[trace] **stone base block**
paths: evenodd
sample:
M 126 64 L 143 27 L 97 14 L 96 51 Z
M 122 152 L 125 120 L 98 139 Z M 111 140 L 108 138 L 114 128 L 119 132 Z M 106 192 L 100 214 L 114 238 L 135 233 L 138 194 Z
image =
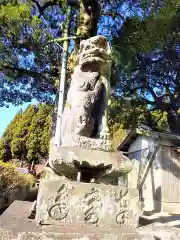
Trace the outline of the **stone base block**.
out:
M 57 225 L 61 224 L 74 224 L 87 226 L 106 227 L 136 227 L 138 224 L 139 215 L 138 200 L 138 191 L 135 189 L 129 189 L 116 186 L 102 184 L 75 182 L 70 182 L 59 177 L 59 181 L 57 178 L 53 180 L 42 180 L 40 184 L 37 202 L 37 210 L 36 219 L 37 223 Z

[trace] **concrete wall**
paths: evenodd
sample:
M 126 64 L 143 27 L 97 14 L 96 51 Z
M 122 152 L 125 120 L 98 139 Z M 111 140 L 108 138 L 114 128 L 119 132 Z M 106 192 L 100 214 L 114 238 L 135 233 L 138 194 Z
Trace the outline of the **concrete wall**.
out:
M 155 161 L 154 159 L 153 167 L 149 172 L 142 189 L 142 196 L 139 196 L 144 199 L 142 206 L 144 211 L 155 211 L 153 210 L 159 211 L 160 207 L 159 206 L 155 201 L 156 198 L 160 200 L 159 195 L 159 190 L 162 183 L 162 173 L 161 169 L 156 166 L 159 166 L 158 161 L 158 157 L 159 153 L 158 151 Z M 143 166 L 146 162 L 146 159 L 148 155 L 149 149 L 151 145 L 154 141 L 151 137 L 148 137 L 139 135 L 129 148 L 129 152 L 133 152 L 129 155 L 131 155 L 131 160 L 133 156 L 133 161 L 134 169 L 130 175 L 129 176 L 129 182 L 134 182 L 130 184 L 134 186 L 133 187 L 137 186 L 138 174 L 139 169 L 136 168 L 143 168 Z M 139 166 L 138 164 L 137 162 L 139 162 Z
M 144 201 L 144 211 L 153 211 L 157 212 L 161 211 L 161 205 L 156 202 L 161 202 L 161 195 L 162 177 L 162 172 L 161 168 L 157 168 L 156 166 L 158 165 L 158 154 L 159 156 L 160 152 L 158 152 L 150 170 L 148 174 L 142 189 L 144 190 L 142 190 Z
M 132 170 L 128 175 L 128 187 L 131 188 L 137 188 L 138 176 L 139 171 L 139 167 L 140 161 L 136 160 L 137 159 L 132 159 L 132 164 L 133 168 Z
M 161 198 L 161 195 L 159 195 L 159 189 L 161 188 L 162 180 L 162 173 L 159 162 L 159 157 L 160 151 L 158 151 L 153 162 L 152 167 L 149 172 L 142 188 L 142 198 L 144 199 L 143 206 L 143 210 L 146 211 L 161 211 L 161 207 L 155 201 L 157 198 L 160 202 Z M 142 144 L 144 150 L 146 148 L 150 148 L 154 141 L 151 137 L 146 137 L 144 136 L 142 140 Z M 141 159 L 142 163 L 146 164 L 146 160 L 149 152 L 149 150 L 150 149 L 146 150 L 142 154 Z
M 154 160 L 151 170 L 149 172 L 142 189 L 142 198 L 144 198 L 143 205 L 143 211 L 153 211 L 157 212 L 161 211 L 168 212 L 176 212 L 180 207 L 180 154 L 175 153 L 170 146 L 172 145 L 170 141 L 166 140 L 163 140 Z M 138 173 L 139 167 L 142 167 L 141 164 L 145 163 L 148 154 L 148 150 L 142 150 L 150 147 L 154 140 L 150 137 L 138 136 L 134 142 L 131 145 L 129 149 L 131 159 L 133 159 L 134 169 L 129 175 L 129 181 L 131 186 L 136 187 L 137 185 Z

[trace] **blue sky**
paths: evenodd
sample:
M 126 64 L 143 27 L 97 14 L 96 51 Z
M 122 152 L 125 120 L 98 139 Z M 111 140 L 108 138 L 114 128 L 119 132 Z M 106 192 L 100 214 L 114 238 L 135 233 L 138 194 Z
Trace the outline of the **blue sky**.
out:
M 37 101 L 35 100 L 31 101 L 33 102 L 26 103 L 22 105 L 16 106 L 10 105 L 9 108 L 3 107 L 0 108 L 0 135 L 1 137 L 3 133 L 6 128 L 11 121 L 14 117 L 16 114 L 20 109 L 25 110 L 28 105 L 31 104 L 37 104 Z
M 1 137 L 3 133 L 6 128 L 11 121 L 14 117 L 16 114 L 20 109 L 25 110 L 25 109 L 31 102 L 18 106 L 16 106 L 10 105 L 9 108 L 3 107 L 0 108 L 0 135 Z M 35 57 L 33 53 L 31 53 L 26 56 L 19 55 L 18 57 L 19 61 L 19 67 L 23 68 L 28 69 L 34 65 L 34 61 Z M 37 101 L 32 101 L 33 104 L 37 103 L 35 102 Z
M 16 107 L 14 106 L 10 106 L 9 108 L 3 107 L 0 108 L 0 135 L 1 137 L 5 129 L 10 122 L 14 117 L 17 112 L 21 109 L 25 109 L 28 105 L 30 103 L 27 103 L 21 106 Z

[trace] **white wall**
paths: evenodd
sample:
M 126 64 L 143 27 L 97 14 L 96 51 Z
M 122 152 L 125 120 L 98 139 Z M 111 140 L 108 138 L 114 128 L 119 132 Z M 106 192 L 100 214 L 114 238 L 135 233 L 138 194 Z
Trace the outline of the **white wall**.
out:
M 142 149 L 142 138 L 143 138 L 140 134 L 136 139 L 130 146 L 128 151 L 131 152 L 133 152 L 138 151 Z
M 143 149 L 148 148 L 153 141 L 154 140 L 150 137 L 148 137 L 140 135 L 138 136 L 137 136 L 136 140 L 131 144 L 128 151 L 131 152 L 133 152 L 138 151 Z
M 150 146 L 154 141 L 152 137 L 142 136 L 142 149 L 144 149 L 150 147 Z
M 155 167 L 153 166 L 157 165 L 158 159 L 158 157 L 156 157 L 155 161 L 151 170 L 150 170 L 143 187 L 143 192 L 142 190 L 144 201 L 144 208 L 143 206 L 144 211 L 151 211 L 155 209 L 156 208 L 155 203 L 156 202 L 152 199 L 155 197 L 156 190 L 161 186 L 162 182 L 162 177 L 161 170 L 159 169 L 155 169 Z M 140 150 L 147 149 L 142 152 L 142 153 L 137 155 L 137 158 L 135 154 L 135 157 L 133 157 L 141 162 L 147 161 L 146 160 L 146 158 L 149 150 L 146 148 L 149 148 L 154 141 L 152 137 L 150 137 L 139 135 L 136 139 L 130 146 L 128 151 L 131 152 L 142 151 Z
M 160 143 L 161 145 L 153 162 L 152 167 L 149 172 L 142 189 L 142 196 L 144 199 L 143 211 L 154 211 L 158 212 L 160 211 L 171 212 L 175 212 L 175 210 L 180 209 L 180 183 L 179 185 L 180 177 L 180 168 L 178 168 L 179 158 L 173 156 L 170 148 L 168 147 L 172 145 L 170 141 L 163 139 Z M 129 174 L 129 187 L 137 188 L 138 169 L 138 165 L 141 165 L 147 159 L 148 151 L 140 151 L 147 148 L 154 142 L 153 137 L 148 137 L 139 135 L 136 139 L 131 145 L 127 151 L 132 152 L 131 157 L 136 160 L 131 161 L 134 164 L 132 173 Z M 174 166 L 177 165 L 177 167 Z

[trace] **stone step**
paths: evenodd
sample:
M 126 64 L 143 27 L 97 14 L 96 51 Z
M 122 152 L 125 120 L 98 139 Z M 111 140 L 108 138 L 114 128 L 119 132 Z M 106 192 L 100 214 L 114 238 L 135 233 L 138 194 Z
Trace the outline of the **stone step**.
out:
M 6 209 L 2 215 L 0 217 L 0 229 L 9 232 L 7 231 L 12 232 L 12 236 L 17 238 L 18 233 L 21 232 L 41 232 L 41 228 L 38 227 L 35 221 L 36 220 L 32 220 L 28 219 L 28 215 L 31 207 L 32 206 L 32 202 L 20 201 L 14 201 L 10 206 L 10 207 Z
M 0 217 L 0 240 L 59 240 L 57 239 L 68 240 L 78 239 L 83 240 L 100 240 L 107 239 L 105 240 L 111 239 L 118 240 L 127 239 L 125 240 L 140 239 L 139 234 L 135 231 L 131 229 L 111 228 L 93 227 L 89 226 L 75 225 L 59 225 L 55 226 L 49 225 L 43 225 L 41 228 L 37 227 L 36 222 L 33 220 L 28 219 L 29 211 L 32 205 L 32 202 L 20 201 L 15 201 Z
M 66 233 L 77 234 L 75 233 L 82 234 L 100 234 L 98 233 L 109 234 L 113 233 L 122 234 L 136 234 L 136 229 L 120 227 L 99 227 L 88 225 L 90 226 L 84 225 L 77 225 L 69 224 L 62 225 L 43 225 L 42 228 L 42 232 L 45 233 Z
M 162 240 L 176 240 L 180 239 L 180 230 L 163 224 L 158 223 L 154 224 L 150 224 L 146 226 L 135 229 L 128 228 L 108 227 L 98 227 L 79 225 L 70 225 L 66 224 L 62 225 L 43 225 L 40 229 L 36 224 L 34 220 L 29 220 L 28 217 L 29 211 L 33 202 L 15 201 L 0 217 L 0 240 L 151 240 L 155 239 Z M 156 238 L 153 237 L 156 236 Z
M 180 229 L 163 224 L 158 222 L 154 222 L 154 223 L 147 225 L 143 227 L 138 228 L 137 231 L 141 236 L 146 236 L 150 234 L 153 238 L 151 239 L 164 240 L 179 240 L 180 238 Z
M 136 230 L 128 229 L 120 228 L 122 229 L 114 228 L 106 228 L 90 227 L 74 226 L 76 225 L 70 226 L 44 226 L 42 229 L 42 233 L 36 233 L 32 232 L 20 233 L 17 240 L 156 240 L 180 240 L 180 233 L 179 229 L 171 227 L 158 223 L 153 223 L 155 224 L 150 224 L 144 227 L 137 228 Z
M 11 231 L 0 229 L 0 240 L 15 240 L 17 239 L 13 237 L 13 233 Z
M 157 222 L 168 225 L 169 226 L 173 227 L 180 228 L 180 214 L 167 213 L 163 212 L 158 212 L 160 213 L 156 213 L 149 216 L 141 215 L 139 221 L 140 225 L 144 226 L 152 223 Z
M 76 233 L 68 232 L 67 233 L 67 229 L 60 233 L 50 232 L 34 233 L 30 232 L 26 233 L 20 233 L 17 240 L 142 240 L 142 237 L 137 233 L 126 232 L 126 233 L 119 231 L 119 233 L 115 232 L 107 233 L 100 232 L 98 233 L 91 232 L 93 233 L 80 233 L 77 228 L 76 231 Z M 66 230 L 66 234 L 65 232 Z

